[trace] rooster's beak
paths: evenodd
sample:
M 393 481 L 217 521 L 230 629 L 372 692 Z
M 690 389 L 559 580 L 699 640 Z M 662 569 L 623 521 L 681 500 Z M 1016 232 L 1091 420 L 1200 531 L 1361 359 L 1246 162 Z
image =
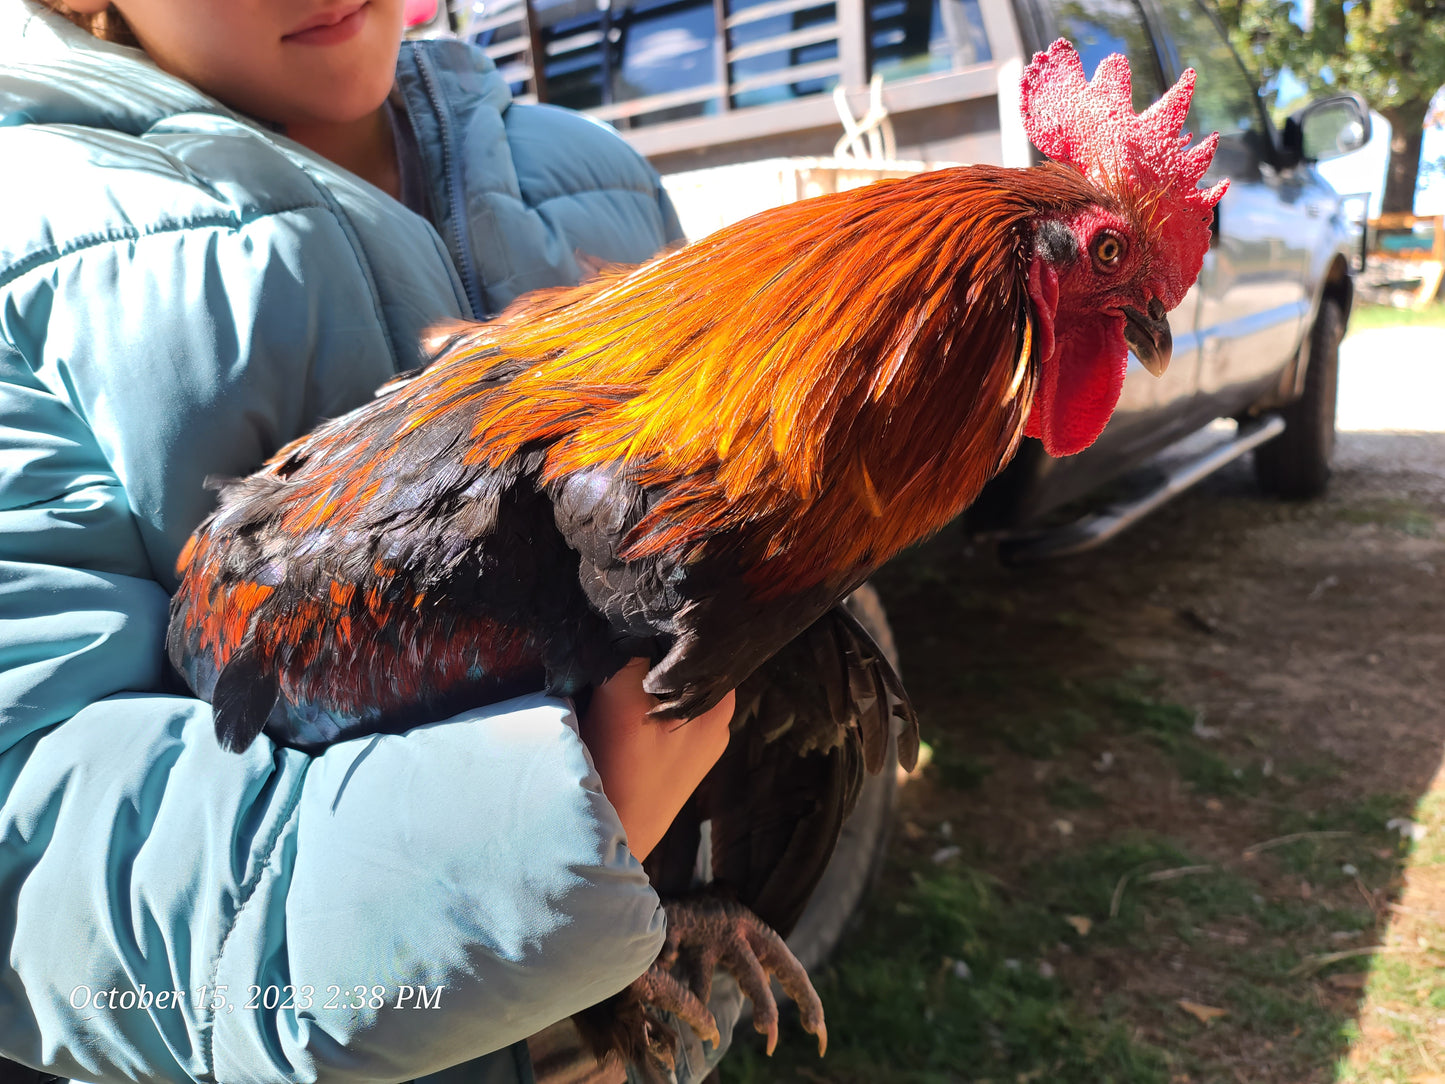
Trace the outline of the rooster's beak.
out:
M 1172 353 L 1172 336 L 1166 317 L 1167 311 L 1158 299 L 1151 299 L 1148 306 L 1148 317 L 1128 305 L 1121 310 L 1126 319 L 1124 337 L 1144 367 L 1156 377 L 1162 376 L 1169 364 Z

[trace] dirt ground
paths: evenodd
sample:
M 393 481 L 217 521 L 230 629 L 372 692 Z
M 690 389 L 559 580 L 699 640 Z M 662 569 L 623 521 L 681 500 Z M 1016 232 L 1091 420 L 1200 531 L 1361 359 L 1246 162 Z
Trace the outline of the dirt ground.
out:
M 872 904 L 820 981 L 835 1041 L 824 1062 L 809 1059 L 800 1033 L 773 1062 L 742 1054 L 728 1070 L 732 1080 L 1260 1082 L 1445 1081 L 1445 772 L 1445 329 L 1366 331 L 1347 340 L 1341 379 L 1341 431 L 1331 492 L 1321 501 L 1287 505 L 1260 496 L 1247 459 L 1228 468 L 1098 552 L 1047 565 L 1009 571 L 951 531 L 888 567 L 879 579 L 933 762 L 905 787 L 892 855 Z

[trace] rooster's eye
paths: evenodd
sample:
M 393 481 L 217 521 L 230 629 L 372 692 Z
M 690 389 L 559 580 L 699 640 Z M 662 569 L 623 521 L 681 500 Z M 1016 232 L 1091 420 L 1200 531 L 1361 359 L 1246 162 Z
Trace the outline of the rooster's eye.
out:
M 1124 253 L 1124 244 L 1118 236 L 1112 233 L 1104 232 L 1095 237 L 1091 247 L 1094 259 L 1101 269 L 1112 270 L 1120 261 Z

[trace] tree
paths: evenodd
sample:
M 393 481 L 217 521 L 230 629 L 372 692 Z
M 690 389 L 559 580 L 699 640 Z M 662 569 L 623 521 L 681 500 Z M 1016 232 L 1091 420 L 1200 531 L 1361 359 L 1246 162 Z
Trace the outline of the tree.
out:
M 1306 9 L 1289 0 L 1218 0 L 1219 13 L 1242 54 L 1253 58 L 1267 87 L 1286 69 L 1315 93 L 1355 90 L 1392 125 L 1392 135 L 1383 210 L 1387 213 L 1412 211 L 1419 170 L 1424 127 L 1432 98 L 1445 82 L 1445 0 L 1316 0 Z M 1313 10 L 1305 26 L 1305 10 Z

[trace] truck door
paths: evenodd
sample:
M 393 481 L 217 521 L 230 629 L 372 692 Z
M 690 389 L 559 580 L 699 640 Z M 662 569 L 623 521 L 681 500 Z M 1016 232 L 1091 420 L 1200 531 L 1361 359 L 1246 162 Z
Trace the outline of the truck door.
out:
M 1257 90 L 1213 18 L 1194 0 L 1150 0 L 1158 14 L 1167 60 L 1177 71 L 1193 66 L 1199 78 L 1186 128 L 1197 139 L 1218 130 L 1221 140 L 1206 184 L 1226 175 L 1232 183 L 1218 210 L 1218 238 L 1205 260 L 1199 280 L 1200 412 L 1213 416 L 1236 414 L 1276 380 L 1285 362 L 1296 350 L 1310 304 L 1306 283 L 1310 242 L 1319 230 L 1308 184 L 1298 170 L 1276 170 L 1272 128 L 1267 124 Z

